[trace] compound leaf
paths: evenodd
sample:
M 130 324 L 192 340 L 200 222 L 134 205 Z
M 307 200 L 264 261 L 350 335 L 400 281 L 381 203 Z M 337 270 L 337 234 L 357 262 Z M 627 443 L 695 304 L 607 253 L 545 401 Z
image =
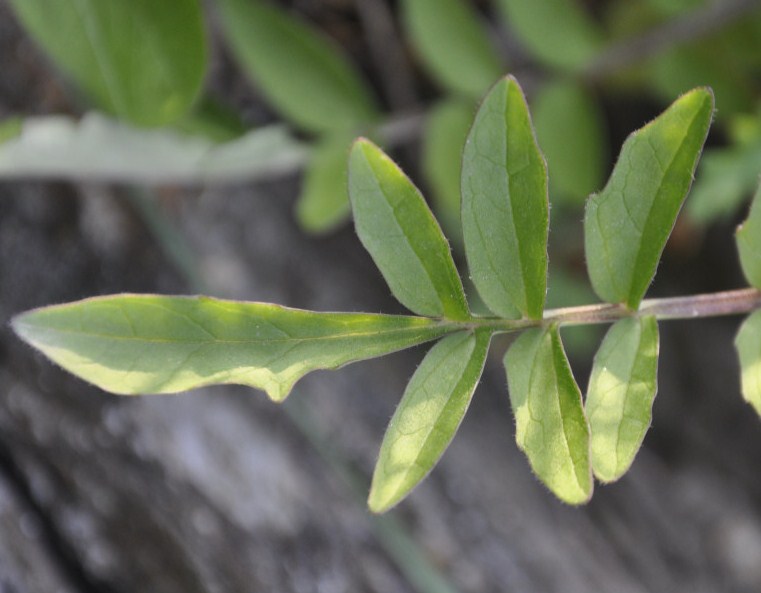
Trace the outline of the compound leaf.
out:
M 492 88 L 478 111 L 464 149 L 462 175 L 462 220 L 465 249 L 471 276 L 480 296 L 491 311 L 505 318 L 541 318 L 545 301 L 547 265 L 548 203 L 546 165 L 536 142 L 527 105 L 520 86 L 514 78 L 506 77 Z
M 339 133 L 321 139 L 315 146 L 304 174 L 302 188 L 296 207 L 296 217 L 302 228 L 310 233 L 325 233 L 334 229 L 348 219 L 350 214 L 350 207 L 347 189 L 348 156 L 353 136 Z
M 736 239 L 743 271 L 749 283 L 756 288 L 761 288 L 761 184 L 758 189 L 753 200 L 748 219 L 737 229 Z
M 575 0 L 499 0 L 498 5 L 501 9 L 507 24 L 529 51 L 541 61 L 551 66 L 565 70 L 576 70 L 583 66 L 601 50 L 603 45 L 602 33 L 591 18 L 583 11 Z
M 150 295 L 115 295 L 33 310 L 17 316 L 11 323 L 20 337 L 65 369 L 107 391 L 120 394 L 172 393 L 215 384 L 241 384 L 264 390 L 274 401 L 282 401 L 299 378 L 316 369 L 334 369 L 350 362 L 379 356 L 437 338 L 447 332 L 446 328 L 432 320 L 412 317 L 345 313 L 319 313 L 287 308 L 270 304 L 226 301 L 203 297 L 173 297 Z
M 219 5 L 221 21 L 232 51 L 263 93 L 284 116 L 308 131 L 321 132 L 350 128 L 371 121 L 377 117 L 375 102 L 366 84 L 346 58 L 329 40 L 303 22 L 262 0 L 220 0 Z
M 378 147 L 366 139 L 359 139 L 351 150 L 349 165 L 349 191 L 357 233 L 383 275 L 396 298 L 414 313 L 431 317 L 443 317 L 462 320 L 470 317 L 462 285 L 447 242 L 439 226 L 419 191 L 392 160 Z
M 474 98 L 479 98 L 483 93 L 502 73 L 500 61 L 484 27 L 478 21 L 478 16 L 468 3 L 461 0 L 405 0 L 402 4 L 404 18 L 411 40 L 423 61 L 444 88 Z
M 586 399 L 586 410 L 591 432 L 591 446 L 592 464 L 595 475 L 603 482 L 615 481 L 627 471 L 640 447 L 651 422 L 653 401 L 657 391 L 657 372 L 659 341 L 657 320 L 652 316 L 619 320 L 611 327 L 595 357 Z
M 28 31 L 63 71 L 75 81 L 99 107 L 138 125 L 159 126 L 176 120 L 190 109 L 201 87 L 206 68 L 207 50 L 199 0 L 112 0 L 105 2 L 101 0 L 11 0 L 15 11 Z
M 735 346 L 739 356 L 741 371 L 741 388 L 744 399 L 753 406 L 757 413 L 761 416 L 761 309 L 748 317 L 741 326 L 735 340 Z
M 622 148 L 618 161 L 605 188 L 588 199 L 584 223 L 587 266 L 595 292 L 604 300 L 613 303 L 623 303 L 633 310 L 637 308 L 654 276 L 657 265 L 689 187 L 711 122 L 714 102 L 710 89 L 699 88 L 685 94 L 676 101 L 660 116 L 628 137 Z
M 590 499 L 593 487 L 589 456 L 589 428 L 584 413 L 580 391 L 574 379 L 556 325 L 546 328 L 525 331 L 511 346 L 504 359 L 511 402 L 516 422 L 516 440 L 519 448 L 525 452 L 532 468 L 539 478 L 558 498 L 570 504 L 581 504 Z
M 402 500 L 433 468 L 453 438 L 469 405 L 473 393 L 482 374 L 491 335 L 488 331 L 481 330 L 474 332 L 461 332 L 444 338 L 432 348 L 414 374 L 392 419 L 385 435 L 374 474 L 369 499 L 369 507 L 374 512 L 384 512 Z
M 282 125 L 273 125 L 253 130 L 233 140 L 218 143 L 203 137 L 191 136 L 168 129 L 138 129 L 96 113 L 89 113 L 79 121 L 63 116 L 46 116 L 23 119 L 18 135 L 0 143 L 0 178 L 13 179 L 30 177 L 79 181 L 132 182 L 163 184 L 180 183 L 218 183 L 266 178 L 295 168 L 304 161 L 308 152 L 307 144 L 295 139 Z

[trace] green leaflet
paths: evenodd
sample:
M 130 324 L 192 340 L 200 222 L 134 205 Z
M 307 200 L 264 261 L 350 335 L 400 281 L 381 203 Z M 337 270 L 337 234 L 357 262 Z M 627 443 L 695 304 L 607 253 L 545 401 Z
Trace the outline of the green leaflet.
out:
M 471 276 L 479 294 L 491 311 L 506 318 L 528 317 L 537 319 L 542 317 L 546 290 L 548 215 L 547 176 L 546 165 L 536 142 L 527 105 L 521 89 L 514 77 L 506 77 L 492 88 L 478 111 L 464 149 L 462 173 L 462 220 L 465 249 Z
M 474 333 L 462 332 L 444 338 L 432 348 L 414 374 L 392 419 L 385 435 L 374 473 L 368 504 L 372 512 L 384 512 L 402 500 L 433 468 L 453 438 L 464 416 L 483 370 L 491 335 L 488 331 L 480 330 Z
M 350 362 L 379 356 L 437 338 L 452 329 L 431 320 L 412 317 L 340 313 L 319 313 L 287 308 L 271 304 L 225 301 L 202 297 L 170 297 L 150 295 L 119 295 L 91 299 L 34 310 L 16 317 L 11 324 L 19 336 L 65 369 L 105 390 L 118 394 L 171 393 L 214 384 L 241 384 L 264 390 L 274 401 L 283 401 L 299 378 L 316 369 L 334 369 Z
M 231 141 L 218 143 L 203 137 L 191 136 L 168 129 L 138 129 L 96 113 L 90 113 L 78 121 L 65 116 L 46 116 L 23 119 L 20 134 L 0 144 L 0 179 L 35 178 L 157 184 L 184 183 L 215 183 L 268 178 L 282 171 L 292 170 L 305 160 L 308 150 L 307 144 L 295 139 L 282 125 L 273 125 L 253 130 Z
M 159 126 L 176 120 L 189 110 L 199 92 L 206 69 L 207 51 L 199 0 L 57 0 L 10 0 L 16 13 L 28 31 L 54 61 L 102 108 L 138 125 Z
M 586 400 L 586 410 L 590 425 L 592 465 L 595 474 L 601 481 L 608 482 L 615 481 L 627 471 L 639 449 L 651 422 L 653 401 L 657 391 L 657 373 L 659 342 L 657 321 L 652 315 L 641 318 L 629 318 L 618 321 L 611 327 L 595 357 Z
M 601 32 L 594 22 L 580 7 L 576 0 L 498 0 L 498 6 L 502 11 L 507 25 L 536 58 L 551 66 L 566 70 L 576 70 L 583 66 L 601 50 L 603 45 Z
M 301 192 L 296 207 L 296 217 L 302 229 L 312 233 L 325 233 L 334 229 L 346 221 L 350 214 L 350 205 L 347 190 L 348 153 L 355 135 L 338 133 L 322 139 L 316 144 L 305 172 Z
M 549 171 L 550 187 L 553 198 L 566 198 L 577 204 L 602 185 L 606 148 L 604 122 L 601 111 L 594 99 L 583 87 L 572 81 L 559 80 L 545 85 L 538 92 L 532 104 L 532 112 L 537 138 L 546 158 Z
M 404 0 L 402 4 L 403 16 L 411 40 L 425 64 L 442 86 L 451 91 L 476 99 L 502 74 L 500 60 L 470 3 L 463 0 Z
M 756 288 L 761 288 L 761 184 L 757 190 L 747 219 L 738 229 L 736 233 L 736 239 L 743 271 L 749 283 Z
M 511 402 L 516 422 L 516 440 L 519 448 L 525 452 L 533 469 L 539 478 L 558 498 L 570 504 L 581 504 L 590 499 L 593 487 L 589 457 L 589 429 L 582 404 L 581 393 L 574 379 L 564 351 L 557 327 L 553 325 L 546 329 L 532 329 L 525 332 L 512 344 L 504 359 Z
M 623 303 L 635 311 L 654 276 L 657 265 L 689 187 L 713 114 L 713 96 L 710 90 L 700 88 L 683 95 L 655 120 L 629 136 L 623 146 L 617 163 L 605 188 L 588 199 L 584 223 L 587 266 L 592 284 L 599 297 L 611 303 Z
M 463 148 L 472 122 L 474 108 L 469 102 L 451 99 L 440 103 L 430 110 L 427 117 L 422 140 L 422 172 L 432 191 L 433 205 L 437 217 L 450 240 L 458 247 L 462 247 L 461 202 L 460 188 L 461 184 L 461 167 Z
M 377 112 L 373 98 L 367 86 L 343 54 L 326 38 L 310 27 L 267 2 L 260 0 L 221 0 L 218 4 L 223 27 L 232 51 L 264 94 L 281 113 L 296 124 L 311 132 L 323 132 L 355 127 L 376 118 Z
M 366 139 L 359 139 L 352 147 L 349 163 L 349 191 L 357 233 L 361 241 L 373 258 L 396 298 L 406 307 L 418 315 L 462 320 L 470 318 L 461 281 L 454 264 L 448 244 L 439 226 L 419 191 L 390 158 L 378 147 Z
M 721 217 L 729 217 L 737 211 L 745 198 L 752 193 L 757 184 L 761 168 L 761 137 L 756 142 L 751 144 L 706 150 L 701 161 L 701 165 L 687 204 L 687 212 L 694 221 L 705 224 L 709 223 Z
M 757 413 L 761 416 L 761 309 L 748 317 L 741 326 L 735 340 L 735 346 L 739 356 L 741 371 L 741 388 L 744 399 L 753 406 Z

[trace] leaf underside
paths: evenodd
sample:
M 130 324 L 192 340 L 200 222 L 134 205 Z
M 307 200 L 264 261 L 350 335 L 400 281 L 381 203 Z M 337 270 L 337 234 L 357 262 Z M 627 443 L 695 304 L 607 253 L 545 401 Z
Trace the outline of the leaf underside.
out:
M 183 183 L 220 183 L 268 178 L 297 167 L 304 159 L 309 150 L 305 143 L 296 139 L 281 125 L 267 126 L 250 131 L 235 139 L 219 143 L 197 136 L 189 136 L 170 129 L 139 129 L 96 113 L 88 113 L 78 121 L 65 116 L 46 116 L 26 118 L 22 121 L 18 135 L 0 144 L 0 179 L 29 178 L 160 184 Z
M 433 468 L 454 436 L 466 412 L 473 393 L 482 373 L 491 335 L 486 331 L 462 332 L 444 338 L 430 350 L 410 381 L 385 435 L 374 474 L 368 503 L 372 512 L 384 512 L 402 500 Z
M 298 379 L 314 369 L 334 369 L 351 362 L 383 355 L 440 337 L 449 331 L 433 320 L 412 317 L 346 313 L 316 313 L 269 304 L 226 301 L 203 297 L 172 297 L 149 295 L 116 295 L 43 308 L 24 313 L 13 320 L 13 328 L 19 336 L 68 371 L 112 393 L 124 394 L 172 393 L 215 384 L 241 384 L 264 390 L 274 401 L 282 401 Z
M 654 276 L 658 262 L 688 191 L 713 114 L 713 96 L 710 89 L 699 88 L 683 95 L 655 120 L 629 136 L 623 146 L 617 163 L 605 188 L 588 199 L 584 223 L 587 266 L 592 284 L 598 296 L 609 303 L 623 303 L 632 310 L 636 310 Z
M 609 482 L 617 480 L 629 469 L 651 423 L 653 401 L 657 391 L 657 370 L 659 345 L 657 321 L 652 315 L 640 318 L 628 318 L 617 322 L 611 327 L 595 357 L 585 404 L 590 427 L 592 464 L 595 475 L 602 481 Z
M 589 429 L 582 404 L 581 394 L 571 372 L 557 328 L 554 324 L 546 329 L 528 329 L 511 346 L 504 359 L 511 403 L 516 422 L 516 441 L 520 449 L 525 452 L 532 468 L 541 481 L 561 500 L 570 504 L 580 504 L 588 501 L 592 494 L 593 486 L 590 459 Z

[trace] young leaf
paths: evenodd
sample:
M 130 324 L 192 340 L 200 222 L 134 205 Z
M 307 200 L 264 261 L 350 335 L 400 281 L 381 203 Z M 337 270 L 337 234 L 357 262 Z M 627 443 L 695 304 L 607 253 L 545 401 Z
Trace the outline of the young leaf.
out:
M 201 12 L 198 0 L 114 0 L 105 2 L 101 0 L 10 0 L 24 26 L 47 53 L 101 108 L 138 125 L 159 126 L 176 120 L 189 110 L 199 92 L 206 68 L 207 52 Z
M 761 309 L 751 314 L 741 326 L 735 340 L 735 346 L 739 356 L 741 371 L 741 388 L 744 399 L 753 406 L 757 413 L 761 416 Z
M 657 265 L 689 187 L 713 115 L 713 96 L 710 89 L 695 89 L 681 97 L 656 119 L 629 136 L 623 146 L 617 163 L 605 188 L 588 199 L 584 223 L 587 266 L 594 289 L 603 300 L 613 303 L 623 303 L 633 310 L 637 308 L 655 274 Z
M 539 478 L 558 498 L 570 504 L 581 504 L 590 499 L 593 487 L 589 458 L 589 428 L 584 413 L 580 391 L 574 379 L 563 348 L 557 326 L 551 326 L 546 329 L 534 329 L 524 332 L 509 349 L 504 359 L 511 402 L 516 422 L 516 440 L 519 448 L 525 452 L 533 469 Z
M 230 142 L 216 143 L 204 137 L 191 136 L 166 129 L 147 130 L 134 128 L 96 113 L 89 113 L 79 121 L 63 116 L 46 116 L 24 119 L 19 135 L 0 144 L 0 179 L 35 178 L 159 184 L 180 183 L 217 183 L 266 178 L 298 167 L 306 158 L 309 147 L 291 136 L 282 125 L 273 125 L 251 131 Z
M 305 172 L 301 192 L 296 207 L 296 217 L 303 230 L 313 233 L 323 233 L 331 231 L 348 219 L 350 214 L 350 206 L 347 189 L 347 171 L 349 150 L 354 136 L 338 133 L 320 140 L 313 151 Z
M 451 99 L 438 104 L 428 112 L 422 139 L 422 171 L 432 191 L 433 209 L 449 239 L 458 247 L 462 247 L 461 202 L 461 167 L 463 148 L 472 122 L 474 109 L 470 102 Z
M 761 185 L 759 185 L 752 203 L 748 219 L 737 229 L 736 239 L 743 271 L 749 283 L 756 288 L 761 288 Z
M 477 15 L 468 2 L 461 0 L 406 0 L 402 3 L 403 17 L 412 42 L 433 75 L 446 89 L 475 99 L 481 97 L 483 93 L 502 73 L 500 61 L 485 29 L 479 22 Z
M 537 319 L 542 317 L 546 288 L 548 215 L 547 174 L 546 165 L 536 142 L 526 102 L 520 87 L 514 78 L 506 77 L 492 88 L 478 111 L 464 149 L 462 173 L 462 221 L 465 249 L 471 276 L 480 296 L 492 312 L 507 318 L 516 318 L 522 315 Z
M 566 198 L 578 203 L 602 185 L 605 156 L 605 137 L 603 116 L 599 107 L 593 98 L 585 89 L 575 82 L 561 80 L 547 84 L 538 91 L 532 105 L 532 110 L 537 138 L 546 158 L 549 171 L 550 188 L 553 198 Z
M 590 17 L 581 9 L 576 0 L 499 0 L 498 5 L 501 9 L 507 24 L 520 40 L 538 59 L 551 66 L 566 70 L 576 70 L 583 66 L 602 49 L 602 33 Z
M 350 362 L 379 356 L 437 338 L 449 330 L 432 320 L 412 317 L 341 313 L 319 313 L 287 308 L 270 304 L 226 301 L 202 297 L 170 297 L 150 295 L 117 295 L 96 298 L 30 311 L 15 318 L 11 324 L 18 335 L 65 369 L 107 391 L 119 394 L 172 393 L 214 384 L 240 384 L 264 390 L 274 401 L 283 401 L 299 378 L 316 369 L 334 369 Z
M 368 503 L 372 512 L 384 512 L 402 500 L 433 468 L 451 441 L 465 414 L 476 386 L 482 374 L 491 335 L 488 331 L 480 330 L 474 333 L 462 332 L 444 338 L 432 348 L 414 374 L 392 419 L 385 435 L 374 474 Z
M 462 320 L 470 317 L 461 282 L 452 258 L 449 246 L 439 226 L 419 191 L 390 158 L 378 147 L 366 139 L 359 139 L 352 147 L 349 163 L 349 191 L 357 233 L 361 241 L 373 258 L 396 298 L 406 307 L 418 315 Z
M 219 7 L 222 24 L 231 49 L 263 93 L 284 116 L 308 131 L 323 132 L 349 128 L 371 121 L 377 116 L 374 100 L 367 86 L 343 54 L 326 38 L 304 23 L 263 0 L 220 0 Z
M 611 327 L 595 357 L 586 400 L 586 410 L 590 425 L 592 465 L 595 474 L 601 481 L 610 482 L 617 480 L 627 471 L 640 447 L 651 422 L 653 400 L 657 391 L 657 371 L 659 342 L 657 321 L 652 315 L 641 318 L 631 318 L 620 320 Z

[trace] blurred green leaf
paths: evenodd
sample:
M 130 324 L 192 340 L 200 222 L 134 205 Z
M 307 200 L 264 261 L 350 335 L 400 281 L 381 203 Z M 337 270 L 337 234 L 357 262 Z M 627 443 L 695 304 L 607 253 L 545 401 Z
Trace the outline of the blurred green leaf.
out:
M 474 108 L 469 102 L 451 99 L 439 103 L 428 112 L 422 139 L 422 172 L 432 191 L 434 211 L 451 241 L 458 247 L 463 246 L 461 218 L 461 175 L 463 148 L 473 119 Z
M 465 249 L 472 279 L 479 294 L 491 311 L 506 318 L 516 318 L 522 315 L 532 318 L 542 318 L 546 289 L 548 215 L 547 174 L 545 162 L 536 143 L 528 109 L 521 89 L 514 77 L 507 77 L 495 85 L 484 100 L 478 112 L 464 149 L 462 175 L 462 220 Z
M 589 428 L 584 413 L 580 391 L 574 379 L 564 351 L 557 327 L 553 325 L 545 329 L 532 329 L 525 332 L 512 344 L 504 359 L 511 402 L 516 422 L 516 440 L 519 448 L 525 452 L 532 468 L 542 482 L 559 498 L 568 504 L 580 504 L 588 501 L 592 494 L 593 485 L 589 459 Z
M 0 179 L 34 178 L 137 183 L 215 183 L 266 178 L 292 170 L 304 161 L 308 152 L 307 146 L 294 138 L 281 126 L 271 126 L 252 131 L 233 141 L 218 144 L 202 137 L 189 136 L 167 129 L 155 130 L 137 129 L 107 118 L 97 113 L 90 113 L 78 122 L 62 115 L 24 119 L 20 135 L 0 144 Z
M 723 120 L 741 111 L 750 110 L 761 93 L 761 82 L 757 75 L 761 68 L 761 11 L 757 10 L 730 26 L 726 26 L 715 33 L 691 43 L 683 44 L 660 53 L 648 62 L 647 67 L 650 83 L 661 96 L 668 99 L 697 86 L 710 86 L 720 107 L 716 116 Z
M 1 121 L 0 122 L 0 145 L 21 135 L 23 128 L 23 119 L 20 117 L 12 117 Z M 2 150 L 1 146 L 0 150 Z
M 736 239 L 743 271 L 749 283 L 756 288 L 761 288 L 761 185 L 758 186 L 747 220 L 741 225 L 736 234 Z M 758 165 L 761 166 L 761 160 Z
M 351 128 L 370 122 L 378 116 L 372 94 L 353 66 L 330 40 L 308 25 L 269 3 L 261 0 L 220 0 L 218 4 L 224 32 L 234 54 L 273 106 L 291 121 L 309 131 L 322 132 Z
M 446 89 L 475 99 L 480 98 L 502 73 L 500 60 L 488 37 L 487 32 L 480 22 L 478 16 L 469 3 L 462 0 L 403 0 L 402 5 L 404 21 L 411 40 L 423 61 L 437 81 Z
M 600 188 L 602 184 L 605 164 L 606 146 L 603 116 L 598 105 L 585 89 L 573 81 L 558 80 L 547 84 L 540 89 L 533 102 L 532 113 L 538 141 L 546 158 L 549 172 L 550 188 L 553 197 L 570 199 L 576 203 L 582 203 L 590 193 Z
M 633 310 L 637 309 L 655 273 L 657 265 L 689 187 L 713 114 L 713 98 L 710 89 L 695 89 L 681 97 L 656 119 L 629 136 L 622 148 L 619 159 L 605 188 L 588 199 L 585 218 L 585 249 L 589 274 L 595 291 L 603 300 L 613 303 L 623 303 Z
M 751 314 L 741 326 L 735 340 L 735 346 L 739 356 L 741 371 L 741 388 L 744 399 L 753 406 L 757 413 L 761 416 L 761 309 Z
M 707 150 L 703 156 L 696 180 L 687 205 L 687 212 L 696 222 L 707 224 L 718 218 L 729 216 L 736 212 L 742 203 L 755 189 L 761 169 L 761 138 L 754 144 Z
M 498 0 L 498 5 L 508 26 L 535 57 L 550 66 L 565 70 L 578 70 L 603 49 L 603 35 L 597 25 L 575 0 Z
M 12 326 L 19 336 L 69 372 L 110 392 L 124 394 L 172 393 L 215 384 L 240 384 L 264 390 L 274 401 L 283 401 L 299 378 L 316 369 L 335 369 L 348 363 L 382 355 L 434 339 L 447 332 L 446 327 L 431 320 L 412 317 L 341 313 L 316 313 L 268 304 L 225 301 L 202 297 L 170 297 L 151 295 L 118 295 L 91 299 L 29 311 L 13 319 Z
M 618 321 L 611 327 L 595 357 L 586 398 L 586 410 L 590 425 L 592 466 L 596 476 L 603 482 L 611 482 L 617 480 L 629 469 L 651 423 L 653 401 L 657 391 L 657 372 L 659 347 L 658 326 L 655 317 L 647 316 L 642 318 L 629 318 Z
M 210 97 L 203 97 L 195 106 L 193 110 L 181 119 L 174 123 L 173 128 L 191 136 L 202 136 L 218 143 L 233 141 L 239 138 L 248 131 L 237 112 Z
M 349 149 L 354 135 L 338 133 L 322 139 L 315 146 L 305 172 L 301 192 L 296 207 L 296 217 L 302 229 L 312 233 L 324 233 L 329 232 L 348 220 L 351 211 L 348 194 L 347 183 Z
M 81 87 L 98 106 L 137 125 L 158 126 L 173 122 L 188 112 L 200 89 L 206 71 L 207 51 L 199 0 L 57 0 L 11 0 L 12 5 L 24 26 L 58 66 Z
M 480 330 L 475 333 L 461 332 L 444 338 L 430 350 L 410 381 L 385 435 L 376 466 L 369 498 L 369 507 L 374 512 L 384 512 L 402 500 L 434 467 L 454 436 L 468 408 L 471 398 L 482 373 L 491 336 L 488 331 Z
M 379 268 L 395 297 L 407 308 L 419 315 L 464 320 L 470 317 L 459 275 L 453 261 L 449 246 L 438 224 L 419 191 L 392 160 L 379 148 L 366 139 L 359 139 L 351 150 L 349 165 L 349 191 L 357 234 Z

